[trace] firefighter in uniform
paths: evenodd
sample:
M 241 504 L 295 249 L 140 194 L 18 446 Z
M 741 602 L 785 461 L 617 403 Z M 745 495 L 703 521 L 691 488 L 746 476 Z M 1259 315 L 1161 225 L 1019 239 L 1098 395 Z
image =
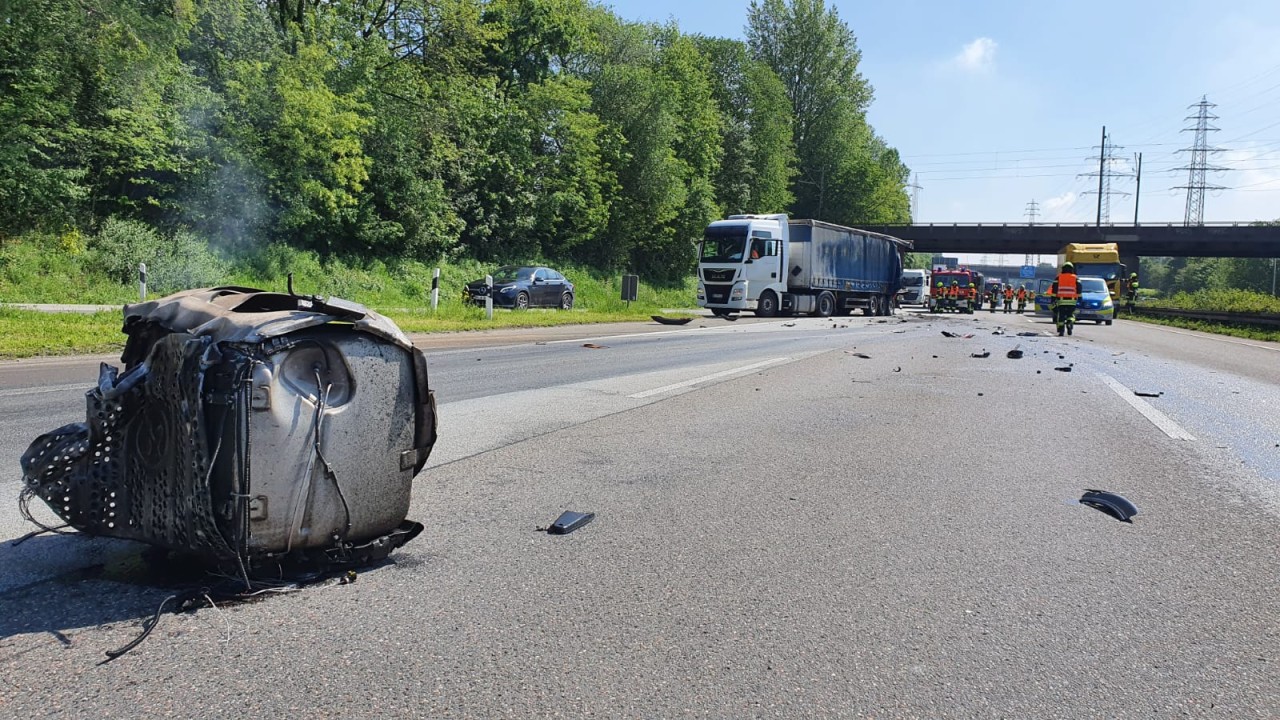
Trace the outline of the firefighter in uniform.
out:
M 1139 286 L 1138 274 L 1135 272 L 1130 275 L 1127 289 L 1126 304 L 1126 312 L 1131 315 L 1133 314 L 1136 297 Z
M 959 281 L 953 280 L 948 291 L 948 309 L 954 312 L 958 309 L 958 301 L 960 294 Z
M 944 309 L 946 297 L 946 291 L 943 283 L 940 279 L 936 284 L 932 299 L 933 301 L 931 311 L 935 312 L 939 312 Z
M 1024 313 L 1027 300 L 1027 290 L 1025 285 L 1018 287 L 1016 292 L 1017 306 L 1016 312 L 1020 314 Z
M 1073 263 L 1067 262 L 1063 264 L 1060 274 L 1050 288 L 1051 305 L 1055 324 L 1059 336 L 1072 334 L 1074 322 L 1074 315 L 1079 295 L 1079 286 Z
M 1003 311 L 1007 314 L 1012 312 L 1014 293 L 1012 285 L 1006 284 L 1003 291 L 1003 297 L 1004 301 L 1003 306 Z

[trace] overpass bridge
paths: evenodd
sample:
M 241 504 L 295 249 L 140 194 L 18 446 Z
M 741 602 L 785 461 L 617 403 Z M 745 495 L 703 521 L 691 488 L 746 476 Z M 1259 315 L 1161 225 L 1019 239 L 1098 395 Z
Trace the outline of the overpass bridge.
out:
M 1218 223 L 1195 226 L 1164 224 L 1117 225 L 1075 224 L 980 224 L 925 224 L 860 226 L 865 229 L 894 236 L 914 243 L 914 251 L 928 253 L 1031 254 L 1054 255 L 1067 243 L 1119 243 L 1122 256 L 1129 257 L 1207 257 L 1280 258 L 1280 225 L 1262 225 L 1247 223 Z

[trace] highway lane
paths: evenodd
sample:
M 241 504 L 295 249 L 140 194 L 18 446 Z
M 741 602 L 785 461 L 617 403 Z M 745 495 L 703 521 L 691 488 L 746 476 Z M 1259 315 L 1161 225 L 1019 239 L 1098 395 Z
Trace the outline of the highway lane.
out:
M 308 708 L 350 717 L 396 714 L 437 717 L 673 716 L 1094 717 L 1213 716 L 1274 718 L 1279 712 L 1275 490 L 1280 474 L 1262 439 L 1278 439 L 1276 382 L 1214 366 L 1216 340 L 1188 337 L 1179 356 L 1138 346 L 1150 326 L 1081 327 L 1073 338 L 1015 336 L 1047 327 L 1027 318 L 978 315 L 893 322 L 800 320 L 662 336 L 600 338 L 555 344 L 432 353 L 432 382 L 441 393 L 442 444 L 415 486 L 413 511 L 429 530 L 354 585 L 317 587 L 256 603 L 166 617 L 159 631 L 133 654 L 95 670 L 101 651 L 127 641 L 166 591 L 140 582 L 124 542 L 95 557 L 71 538 L 38 538 L 0 553 L 5 569 L 72 549 L 92 567 L 31 586 L 8 585 L 0 636 L 0 707 L 15 715 L 209 715 Z M 1092 485 L 1124 492 L 1142 508 L 1132 527 L 1071 502 Z M 564 509 L 597 511 L 595 523 L 565 539 L 532 532 Z M 74 420 L 75 391 L 55 413 L 55 394 L 4 419 Z M 1163 428 L 1114 388 L 1164 391 L 1160 398 L 1134 398 L 1169 420 Z M 1274 352 L 1230 346 L 1230 364 Z M 5 439 L 3 466 L 14 472 L 17 442 Z M 31 395 L 0 395 L 0 412 L 8 412 Z M 1065 441 L 1055 413 L 1081 420 Z M 1022 361 L 1003 358 L 1017 344 L 1027 353 Z M 975 337 L 944 339 L 942 329 Z

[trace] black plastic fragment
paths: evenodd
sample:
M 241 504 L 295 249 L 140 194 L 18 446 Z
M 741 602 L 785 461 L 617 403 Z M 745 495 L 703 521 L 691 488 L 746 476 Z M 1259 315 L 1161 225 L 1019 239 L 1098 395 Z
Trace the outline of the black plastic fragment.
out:
M 971 358 L 986 358 L 990 357 L 990 352 L 985 350 L 981 353 L 971 353 Z
M 584 526 L 592 521 L 595 515 L 594 513 L 583 513 L 572 511 L 564 511 L 547 530 L 548 534 L 561 535 L 568 534 Z
M 1054 370 L 1062 372 L 1072 372 L 1072 366 L 1065 366 L 1063 367 L 1055 367 Z
M 1163 395 L 1163 391 L 1154 392 L 1134 391 L 1134 395 L 1140 397 L 1146 397 L 1157 398 Z
M 656 315 L 651 315 L 651 317 L 656 323 L 667 325 L 683 325 L 692 321 L 693 317 L 672 318 Z
M 1111 516 L 1118 520 L 1132 524 L 1131 518 L 1139 513 L 1138 508 L 1126 498 L 1118 494 L 1096 489 L 1086 489 L 1079 502 Z
M 1006 357 L 1009 359 L 1021 359 L 1023 356 L 1023 351 L 1017 348 L 1007 351 Z

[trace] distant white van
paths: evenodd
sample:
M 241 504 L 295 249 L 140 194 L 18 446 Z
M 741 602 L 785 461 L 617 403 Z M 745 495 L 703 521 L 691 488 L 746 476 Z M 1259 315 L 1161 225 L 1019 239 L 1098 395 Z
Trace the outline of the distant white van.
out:
M 901 302 L 909 304 L 916 304 L 927 305 L 929 301 L 929 272 L 921 269 L 906 269 L 902 271 L 901 284 Z

